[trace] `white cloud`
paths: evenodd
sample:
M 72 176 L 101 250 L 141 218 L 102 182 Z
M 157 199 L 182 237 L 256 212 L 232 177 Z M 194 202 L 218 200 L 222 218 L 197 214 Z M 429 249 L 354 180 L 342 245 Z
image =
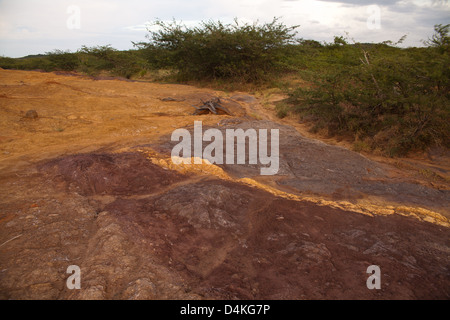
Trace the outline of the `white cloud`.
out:
M 158 1 L 154 0 L 16 0 L 0 0 L 0 55 L 21 56 L 59 49 L 68 49 L 75 50 L 84 45 L 102 45 L 109 44 L 118 49 L 132 48 L 131 41 L 145 41 L 147 23 L 157 18 L 167 21 L 173 19 L 181 20 L 188 25 L 193 25 L 202 20 L 214 19 L 230 22 L 237 16 L 241 21 L 250 22 L 257 20 L 264 22 L 271 21 L 275 17 L 280 17 L 286 25 L 301 25 L 298 36 L 309 39 L 332 41 L 334 35 L 342 35 L 347 32 L 358 41 L 367 42 L 377 42 L 387 40 L 396 40 L 404 34 L 409 34 L 407 45 L 421 45 L 420 40 L 425 39 L 433 33 L 433 24 L 449 22 L 450 12 L 448 0 L 402 0 L 396 1 L 378 0 L 296 0 L 195 0 L 191 1 L 175 0 Z M 381 12 L 381 30 L 368 30 L 366 23 L 368 16 L 365 8 L 374 2 L 380 4 Z M 67 20 L 70 15 L 66 10 L 71 4 L 80 7 L 80 29 L 67 29 Z

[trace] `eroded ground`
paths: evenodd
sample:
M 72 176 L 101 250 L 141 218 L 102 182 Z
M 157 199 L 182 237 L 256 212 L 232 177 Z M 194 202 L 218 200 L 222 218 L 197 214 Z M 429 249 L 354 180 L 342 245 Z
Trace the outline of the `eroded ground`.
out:
M 448 163 L 445 155 L 429 159 L 412 159 L 375 161 L 337 145 L 331 145 L 306 137 L 301 127 L 289 120 L 277 120 L 264 102 L 246 93 L 229 93 L 180 85 L 165 85 L 114 80 L 96 80 L 73 75 L 0 70 L 0 299 L 448 299 L 450 295 L 450 251 Z M 194 120 L 202 120 L 204 128 L 280 129 L 280 170 L 277 176 L 259 176 L 259 165 L 172 165 L 169 153 L 175 143 L 169 140 L 175 128 L 193 129 Z M 234 115 L 192 115 L 194 104 L 218 96 Z M 79 265 L 82 273 L 80 290 L 69 290 L 66 286 L 68 265 Z M 381 270 L 381 290 L 368 290 L 366 268 L 377 264 Z M 27 119 L 24 114 L 31 109 L 38 111 L 38 119 Z

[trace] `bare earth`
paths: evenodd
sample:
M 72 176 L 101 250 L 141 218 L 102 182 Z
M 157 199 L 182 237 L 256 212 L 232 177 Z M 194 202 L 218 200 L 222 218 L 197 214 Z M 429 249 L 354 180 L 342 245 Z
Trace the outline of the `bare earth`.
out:
M 256 97 L 242 92 L 223 92 L 183 85 L 173 85 L 113 80 L 100 80 L 68 74 L 0 70 L 0 299 L 450 299 L 450 194 L 448 153 L 438 151 L 409 159 L 385 159 L 353 153 L 344 142 L 314 140 L 302 125 L 291 119 L 277 120 L 272 109 L 277 96 Z M 169 138 L 173 130 L 180 128 L 192 129 L 195 120 L 203 121 L 203 128 L 280 129 L 280 171 L 276 176 L 261 176 L 257 165 L 192 165 L 176 166 L 170 162 L 170 152 L 174 144 Z M 233 115 L 192 115 L 195 104 L 218 96 Z M 71 264 L 81 267 L 81 290 L 70 290 L 66 287 L 67 269 Z M 369 290 L 366 285 L 370 264 L 381 268 L 381 290 Z M 37 110 L 38 119 L 26 118 L 27 110 Z

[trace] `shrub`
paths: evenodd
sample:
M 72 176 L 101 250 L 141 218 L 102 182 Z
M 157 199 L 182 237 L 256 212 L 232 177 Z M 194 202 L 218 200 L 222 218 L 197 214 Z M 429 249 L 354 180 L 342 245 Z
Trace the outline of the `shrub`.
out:
M 313 116 L 316 128 L 327 128 L 331 135 L 350 133 L 356 138 L 371 142 L 371 149 L 383 149 L 387 155 L 402 155 L 412 150 L 421 149 L 438 144 L 449 147 L 450 90 L 449 75 L 450 55 L 441 46 L 401 49 L 387 43 L 371 45 L 365 44 L 348 44 L 340 38 L 335 38 L 335 42 L 321 49 L 318 58 L 314 59 L 302 74 L 312 85 L 308 88 L 298 88 L 290 93 L 290 100 L 300 114 Z
M 1 56 L 3 57 L 0 57 L 0 67 L 4 69 L 13 69 L 17 68 L 17 60 L 13 58 L 5 57 Z
M 74 53 L 69 52 L 71 51 L 54 50 L 54 51 L 46 53 L 48 61 L 50 62 L 50 67 L 52 70 L 65 71 L 73 71 L 78 67 L 79 63 L 78 56 Z
M 38 70 L 49 71 L 53 70 L 54 66 L 52 64 L 46 56 L 42 55 L 43 56 L 37 56 L 21 58 L 16 58 L 0 57 L 0 67 L 6 69 L 30 70 Z
M 146 50 L 150 63 L 165 68 L 170 67 L 178 70 L 181 79 L 204 79 L 221 78 L 238 80 L 242 82 L 256 82 L 267 79 L 271 75 L 281 71 L 283 57 L 286 53 L 286 48 L 293 40 L 295 35 L 294 31 L 297 27 L 287 27 L 275 19 L 270 23 L 261 24 L 241 24 L 235 19 L 234 24 L 225 24 L 219 21 L 213 21 L 201 22 L 200 27 L 188 28 L 174 22 L 168 23 L 158 20 L 154 23 L 159 27 L 159 31 L 151 31 L 147 37 L 151 41 L 147 43 L 139 43 L 135 45 Z
M 80 60 L 80 71 L 85 73 L 89 75 L 95 75 L 104 70 L 111 70 L 114 66 L 111 55 L 117 50 L 108 45 L 106 46 L 97 46 L 91 47 L 83 46 L 76 52 Z
M 129 78 L 133 75 L 137 74 L 146 67 L 145 62 L 139 55 L 136 50 L 123 51 L 119 51 L 113 48 L 109 45 L 104 46 L 99 46 L 89 47 L 83 46 L 77 53 L 80 60 L 80 71 L 84 72 L 90 75 L 95 75 L 102 71 L 107 71 L 114 75 Z
M 277 104 L 276 103 L 275 109 L 277 117 L 281 119 L 286 117 L 288 115 L 289 111 L 289 105 L 286 104 L 282 102 Z

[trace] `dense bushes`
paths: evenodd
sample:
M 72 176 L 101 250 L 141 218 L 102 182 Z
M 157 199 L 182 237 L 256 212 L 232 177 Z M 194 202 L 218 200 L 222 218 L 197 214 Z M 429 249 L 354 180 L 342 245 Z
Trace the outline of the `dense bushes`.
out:
M 449 135 L 450 103 L 450 57 L 447 50 L 443 50 L 442 46 L 402 49 L 386 44 L 349 44 L 341 38 L 336 38 L 335 42 L 319 49 L 315 58 L 309 60 L 305 70 L 301 72 L 302 77 L 310 82 L 310 86 L 298 88 L 290 92 L 290 101 L 296 111 L 314 123 L 315 131 L 325 127 L 330 135 L 352 134 L 359 149 L 377 150 L 390 155 L 402 155 L 412 150 L 423 149 L 432 145 L 443 145 L 450 147 Z
M 29 70 L 35 70 L 52 71 L 53 67 L 51 63 L 48 58 L 44 55 L 38 55 L 40 56 L 35 56 L 24 58 L 18 58 L 18 59 L 6 57 L 0 57 L 0 67 L 6 69 Z
M 176 23 L 177 22 L 168 23 L 157 21 L 158 31 L 149 32 L 148 38 L 151 42 L 135 44 L 140 48 L 146 50 L 150 61 L 164 68 L 172 68 L 177 70 L 181 79 L 207 79 L 220 78 L 243 82 L 257 82 L 265 80 L 270 76 L 282 70 L 288 45 L 294 41 L 296 27 L 287 27 L 275 19 L 271 23 L 259 24 L 240 24 L 237 20 L 232 24 L 224 24 L 219 21 L 212 21 L 202 22 L 199 27 L 189 28 Z
M 149 66 L 137 50 L 124 51 L 119 51 L 109 46 L 103 46 L 89 47 L 83 46 L 77 53 L 79 61 L 79 71 L 89 74 L 97 74 L 103 71 L 108 71 L 110 74 L 127 78 L 137 74 L 143 70 L 149 67 Z
M 54 50 L 54 51 L 47 53 L 47 57 L 49 62 L 50 62 L 50 68 L 54 70 L 66 71 L 70 71 L 75 70 L 78 66 L 79 63 L 78 58 L 76 54 L 69 51 Z
M 90 75 L 97 75 L 102 72 L 106 72 L 111 75 L 129 78 L 134 75 L 138 74 L 147 69 L 152 68 L 138 50 L 119 51 L 108 45 L 106 46 L 100 46 L 88 47 L 84 46 L 76 52 L 56 50 L 49 52 L 44 55 L 26 57 L 17 59 L 2 57 L 0 59 L 0 67 L 7 69 L 32 70 L 57 71 L 78 71 Z

